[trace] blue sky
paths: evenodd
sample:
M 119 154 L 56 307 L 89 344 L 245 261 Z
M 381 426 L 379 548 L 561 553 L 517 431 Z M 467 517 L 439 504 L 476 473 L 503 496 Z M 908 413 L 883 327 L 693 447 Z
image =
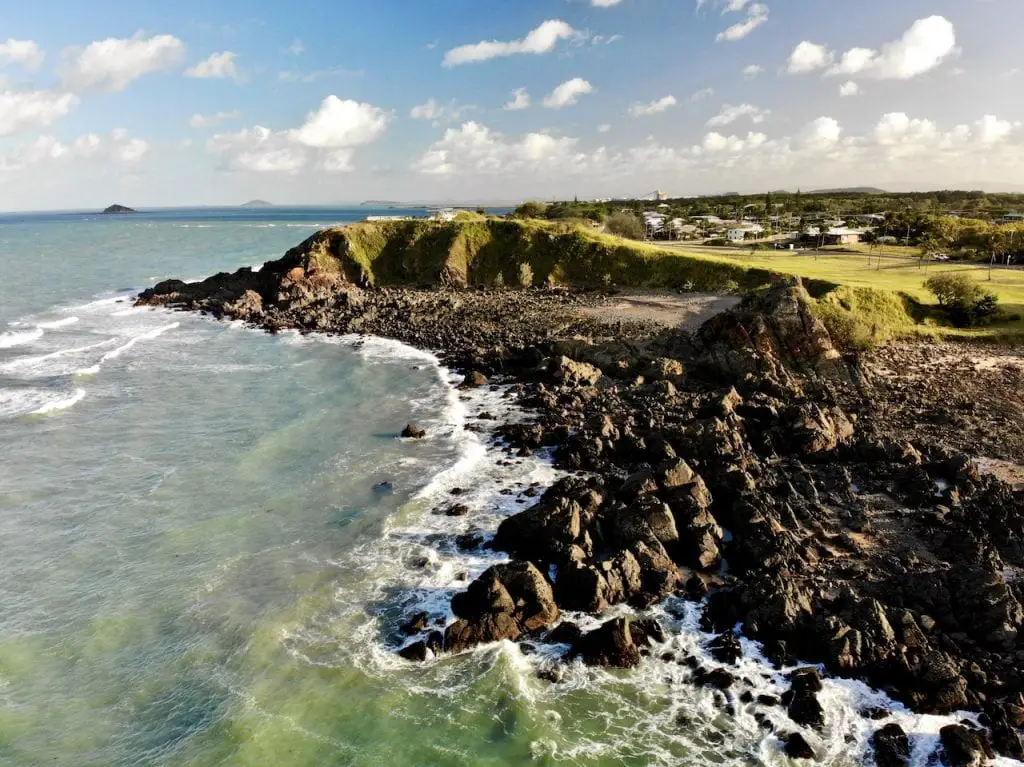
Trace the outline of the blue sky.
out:
M 430 0 L 247 2 L 56 2 L 0 9 L 0 209 L 91 207 L 115 200 L 136 205 L 234 204 L 258 196 L 280 203 L 330 203 L 374 198 L 427 200 L 630 195 L 662 189 L 675 195 L 862 184 L 916 187 L 979 185 L 1005 189 L 1022 179 L 1024 104 L 1015 96 L 1024 84 L 1024 64 L 1017 45 L 1024 9 L 1020 0 L 762 0 Z

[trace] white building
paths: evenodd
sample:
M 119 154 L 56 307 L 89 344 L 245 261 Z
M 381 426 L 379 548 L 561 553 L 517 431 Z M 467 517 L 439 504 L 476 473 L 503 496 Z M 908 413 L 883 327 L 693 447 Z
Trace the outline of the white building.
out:
M 438 208 L 428 210 L 428 218 L 433 221 L 449 222 L 454 221 L 457 215 L 457 211 L 452 208 Z
M 727 239 L 731 242 L 742 242 L 749 238 L 754 240 L 761 235 L 765 230 L 760 224 L 753 224 L 727 229 Z

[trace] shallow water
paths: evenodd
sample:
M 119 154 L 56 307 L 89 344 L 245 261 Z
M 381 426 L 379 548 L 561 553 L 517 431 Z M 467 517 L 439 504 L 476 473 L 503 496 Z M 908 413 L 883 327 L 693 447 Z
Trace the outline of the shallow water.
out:
M 269 335 L 188 315 L 130 307 L 131 291 L 168 276 L 198 276 L 274 258 L 320 225 L 367 213 L 311 211 L 305 223 L 268 210 L 239 219 L 200 213 L 111 219 L 22 217 L 0 225 L 0 765 L 506 765 L 786 764 L 778 740 L 752 716 L 760 710 L 783 731 L 794 729 L 781 710 L 740 703 L 742 690 L 779 694 L 786 682 L 758 659 L 754 644 L 735 672 L 743 681 L 727 695 L 691 685 L 687 666 L 656 659 L 662 652 L 705 656 L 696 605 L 672 601 L 654 611 L 672 631 L 669 642 L 633 673 L 569 667 L 558 685 L 536 678 L 552 649 L 529 655 L 507 643 L 415 666 L 396 658 L 401 618 L 421 608 L 443 623 L 451 594 L 495 560 L 495 554 L 458 551 L 453 536 L 475 527 L 488 532 L 527 501 L 518 492 L 558 476 L 544 458 L 511 459 L 466 427 L 481 410 L 508 411 L 502 390 L 455 395 L 452 378 L 430 355 L 387 341 Z M 806 733 L 827 765 L 860 764 L 875 724 L 856 712 L 886 701 L 860 684 L 828 682 L 826 733 Z M 926 764 L 944 720 L 899 713 L 895 718 L 914 735 L 917 764 Z M 457 519 L 431 514 L 461 486 L 472 514 Z M 424 441 L 397 440 L 395 433 L 411 420 L 429 429 Z M 392 493 L 373 489 L 381 481 L 392 482 Z

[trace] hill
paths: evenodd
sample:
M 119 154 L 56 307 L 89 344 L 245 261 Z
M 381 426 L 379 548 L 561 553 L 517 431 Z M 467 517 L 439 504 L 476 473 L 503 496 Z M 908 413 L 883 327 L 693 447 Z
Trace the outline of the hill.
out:
M 273 207 L 273 203 L 268 202 L 264 200 L 258 199 L 254 199 L 242 204 L 240 207 L 247 208 L 256 208 Z
M 806 194 L 887 194 L 886 190 L 874 187 L 850 187 L 848 188 L 818 189 L 807 192 Z
M 115 204 L 108 207 L 101 212 L 104 214 L 122 214 L 135 213 L 136 211 L 129 207 L 117 204 Z

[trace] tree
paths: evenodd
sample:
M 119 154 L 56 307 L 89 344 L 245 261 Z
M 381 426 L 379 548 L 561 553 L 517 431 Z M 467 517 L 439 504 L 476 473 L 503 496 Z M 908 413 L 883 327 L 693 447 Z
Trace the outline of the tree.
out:
M 606 228 L 609 233 L 622 237 L 634 239 L 643 239 L 644 235 L 644 226 L 640 218 L 631 213 L 620 211 L 610 215 L 606 222 Z
M 946 272 L 930 276 L 923 286 L 935 296 L 940 306 L 954 324 L 960 327 L 980 325 L 991 321 L 998 312 L 998 300 L 996 296 L 986 293 L 982 286 L 965 273 L 959 272 Z
M 532 218 L 534 219 L 546 217 L 547 206 L 543 203 L 536 201 L 529 201 L 523 203 L 516 208 L 513 213 L 513 217 L 527 219 Z

